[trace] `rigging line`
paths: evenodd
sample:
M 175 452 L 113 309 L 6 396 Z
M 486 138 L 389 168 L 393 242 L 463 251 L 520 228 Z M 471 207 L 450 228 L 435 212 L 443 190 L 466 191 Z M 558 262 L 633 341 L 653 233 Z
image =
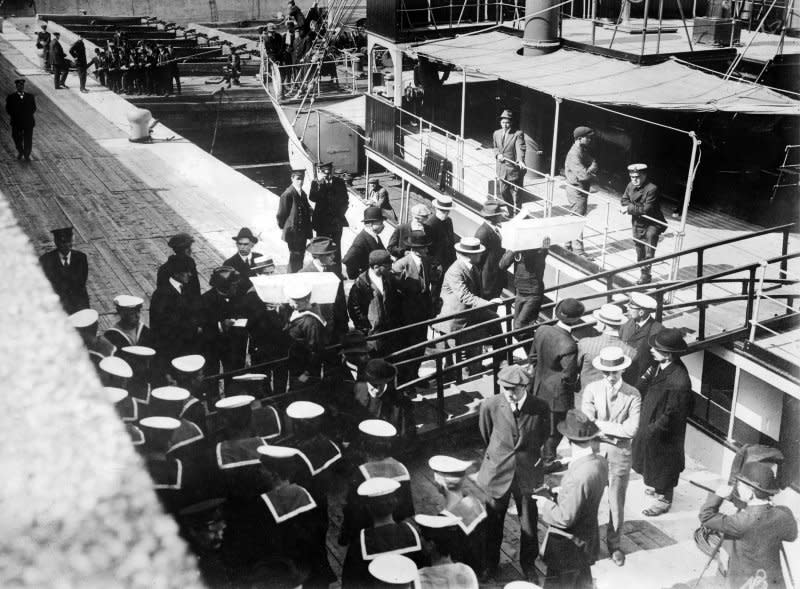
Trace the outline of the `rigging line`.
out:
M 766 11 L 759 24 L 754 35 L 750 39 L 742 52 L 737 54 L 737 58 L 732 63 L 725 75 L 723 79 L 727 80 L 742 60 L 745 54 L 751 46 L 753 42 L 761 32 L 761 30 L 768 16 L 776 4 L 778 0 L 773 0 L 768 10 Z
M 625 117 L 642 122 L 664 128 L 673 131 L 689 135 L 693 132 L 664 124 L 649 120 L 619 111 L 614 110 L 610 108 L 604 107 L 594 103 L 570 97 L 559 97 L 564 100 L 568 100 L 574 102 L 579 103 Z
M 745 84 L 751 84 L 757 87 L 766 88 L 780 93 L 791 94 L 800 97 L 800 92 L 796 92 L 764 84 L 738 78 L 734 80 Z M 718 76 L 724 75 L 721 72 L 683 60 L 675 56 L 671 56 L 670 59 L 689 67 L 705 71 Z

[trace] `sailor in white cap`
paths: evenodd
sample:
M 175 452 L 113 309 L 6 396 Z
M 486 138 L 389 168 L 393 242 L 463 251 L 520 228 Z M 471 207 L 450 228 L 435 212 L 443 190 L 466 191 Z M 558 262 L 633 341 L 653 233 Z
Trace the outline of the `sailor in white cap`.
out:
M 150 342 L 149 328 L 141 320 L 141 313 L 144 300 L 140 297 L 129 295 L 120 295 L 114 298 L 114 303 L 120 319 L 103 334 L 110 342 L 119 348 L 140 345 L 148 346 Z
M 424 223 L 427 229 L 426 233 L 431 242 L 429 253 L 431 257 L 440 268 L 440 276 L 442 276 L 456 259 L 455 248 L 456 239 L 450 214 L 453 207 L 453 201 L 451 197 L 446 195 L 440 195 L 433 202 L 434 215 L 430 216 Z M 435 292 L 439 292 L 441 285 L 441 279 L 437 283 Z
M 660 207 L 659 191 L 656 185 L 648 179 L 648 165 L 641 163 L 636 163 L 628 166 L 630 181 L 621 198 L 621 212 L 631 215 L 632 229 L 638 263 L 654 257 L 660 234 L 666 230 L 667 224 Z M 636 284 L 646 284 L 652 282 L 651 265 L 643 265 L 641 269 L 641 277 Z
M 179 391 L 182 397 L 179 401 L 179 416 L 195 423 L 206 432 L 206 423 L 207 415 L 206 408 L 198 397 L 187 386 L 179 385 L 167 385 L 167 386 L 152 390 L 150 404 L 154 404 L 153 393 L 157 390 L 166 390 Z M 191 379 L 173 379 L 173 382 L 180 382 L 192 384 Z M 183 397 L 184 394 L 188 396 Z
M 205 389 L 203 380 L 204 376 L 205 358 L 201 355 L 197 354 L 175 357 L 170 362 L 170 368 L 166 378 L 168 383 L 188 390 L 193 397 L 199 400 L 205 400 Z
M 152 367 L 156 352 L 152 347 L 138 346 L 126 346 L 118 349 L 116 355 L 126 361 L 133 371 L 133 375 L 129 381 L 127 389 L 130 395 L 136 398 L 142 405 L 146 405 L 149 401 L 149 394 L 151 386 L 152 372 Z
M 282 423 L 279 412 L 273 405 L 264 403 L 257 403 L 252 395 L 241 394 L 239 395 L 232 395 L 219 400 L 214 404 L 217 410 L 221 428 L 218 433 L 222 439 L 231 440 L 258 437 L 268 442 L 274 440 L 282 434 Z
M 459 552 L 460 535 L 457 518 L 445 515 L 416 515 L 414 519 L 419 529 L 422 540 L 423 550 L 430 561 L 430 565 L 420 569 L 419 574 L 420 589 L 434 589 L 443 587 L 463 589 L 478 589 L 479 585 L 476 573 L 470 566 L 457 560 L 456 556 Z
M 400 488 L 400 483 L 392 479 L 379 477 L 367 480 L 358 487 L 357 492 L 365 504 L 372 520 L 372 525 L 361 530 L 356 537 L 349 545 L 343 565 L 342 574 L 342 589 L 369 586 L 371 576 L 368 571 L 368 563 L 383 554 L 402 554 L 412 559 L 419 565 L 423 557 L 419 535 L 414 527 L 408 522 L 396 523 L 393 514 L 398 502 L 397 492 Z
M 138 424 L 145 436 L 143 450 L 146 467 L 153 480 L 155 491 L 167 512 L 174 514 L 186 505 L 188 497 L 185 487 L 185 481 L 187 477 L 184 464 L 179 460 L 169 457 L 167 453 L 173 433 L 180 428 L 180 421 L 169 417 L 155 416 L 143 418 Z
M 456 519 L 459 539 L 454 557 L 458 561 L 467 564 L 480 577 L 486 569 L 486 525 L 487 513 L 482 501 L 476 497 L 465 486 L 466 472 L 474 463 L 443 455 L 435 455 L 429 459 L 428 464 L 434 474 L 434 482 L 444 499 L 444 506 L 440 514 Z
M 130 396 L 124 388 L 108 386 L 105 386 L 104 389 L 108 398 L 114 405 L 117 412 L 124 423 L 135 423 L 139 418 L 139 406 L 135 399 Z
M 630 300 L 628 304 L 628 321 L 621 326 L 620 331 L 621 340 L 635 349 L 637 353 L 632 357 L 633 363 L 628 372 L 629 376 L 628 381 L 636 386 L 638 379 L 642 376 L 653 361 L 650 352 L 649 339 L 663 329 L 663 325 L 654 319 L 652 314 L 657 308 L 657 301 L 650 296 L 639 292 L 633 292 L 630 296 Z
M 185 417 L 188 404 L 192 397 L 187 390 L 172 386 L 155 388 L 151 393 L 151 401 L 147 408 L 148 415 L 174 418 L 180 422 L 180 427 L 173 432 L 167 450 L 168 456 L 181 460 L 185 464 L 190 462 L 198 468 L 204 467 L 209 450 L 206 437 L 204 432 L 205 422 L 197 423 Z
M 297 281 L 288 285 L 284 292 L 293 310 L 286 330 L 291 340 L 289 370 L 294 386 L 305 386 L 318 380 L 321 375 L 322 355 L 329 342 L 329 337 L 325 321 L 321 316 L 316 306 L 311 303 L 311 286 L 309 282 Z
M 133 375 L 131 367 L 123 360 L 117 357 L 111 356 L 102 359 L 99 363 L 99 374 L 101 382 L 105 386 L 109 386 L 120 387 L 126 389 L 128 381 Z
M 622 341 L 619 332 L 620 327 L 625 323 L 626 318 L 619 306 L 608 303 L 592 312 L 597 324 L 600 334 L 594 337 L 585 337 L 578 340 L 578 367 L 580 371 L 580 385 L 582 389 L 592 382 L 602 379 L 604 375 L 593 366 L 593 361 L 600 353 L 602 349 L 611 346 L 621 348 L 624 354 L 630 358 L 635 358 L 637 350 Z M 629 380 L 630 377 L 625 375 L 626 383 L 635 384 Z
M 373 583 L 369 585 L 378 589 L 413 589 L 417 587 L 418 575 L 417 566 L 415 562 L 408 557 L 398 554 L 388 554 L 377 557 L 369 563 L 368 570 L 373 579 Z
M 99 363 L 103 358 L 111 356 L 115 353 L 116 347 L 104 337 L 97 334 L 99 316 L 96 310 L 90 309 L 82 309 L 69 316 L 69 322 L 78 332 L 88 350 L 89 356 L 97 369 Z
M 404 465 L 391 456 L 394 442 L 397 438 L 397 429 L 389 422 L 378 419 L 368 419 L 360 422 L 358 426 L 359 433 L 358 444 L 365 460 L 359 465 L 350 482 L 349 490 L 343 508 L 339 537 L 339 545 L 346 545 L 353 541 L 360 530 L 369 526 L 370 518 L 363 501 L 359 499 L 357 490 L 363 482 L 376 478 L 389 478 L 399 483 L 397 494 L 397 505 L 393 513 L 395 521 L 401 521 L 414 515 L 415 511 L 410 484 L 410 473 Z

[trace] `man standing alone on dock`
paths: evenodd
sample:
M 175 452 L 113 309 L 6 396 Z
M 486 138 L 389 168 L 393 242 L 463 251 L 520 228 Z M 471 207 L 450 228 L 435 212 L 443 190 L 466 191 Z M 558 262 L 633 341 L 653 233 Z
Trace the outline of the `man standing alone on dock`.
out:
M 25 79 L 16 79 L 15 84 L 16 89 L 14 93 L 8 95 L 6 102 L 6 111 L 9 115 L 13 141 L 18 152 L 16 159 L 30 161 L 33 129 L 35 125 L 34 114 L 36 110 L 35 96 L 24 91 Z
M 312 236 L 311 210 L 306 194 L 303 189 L 304 169 L 291 170 L 291 185 L 281 194 L 278 211 L 276 216 L 278 225 L 282 232 L 283 239 L 287 244 L 290 253 L 288 268 L 288 273 L 296 273 L 302 268 L 307 242 Z
M 584 217 L 588 209 L 588 195 L 592 182 L 596 178 L 598 171 L 598 164 L 590 150 L 595 134 L 593 129 L 583 126 L 579 126 L 573 131 L 574 143 L 567 154 L 564 166 L 564 173 L 566 181 L 565 191 L 569 204 L 569 211 L 578 216 Z M 578 239 L 566 245 L 567 249 L 582 257 L 586 257 L 583 244 L 583 238 L 582 233 Z

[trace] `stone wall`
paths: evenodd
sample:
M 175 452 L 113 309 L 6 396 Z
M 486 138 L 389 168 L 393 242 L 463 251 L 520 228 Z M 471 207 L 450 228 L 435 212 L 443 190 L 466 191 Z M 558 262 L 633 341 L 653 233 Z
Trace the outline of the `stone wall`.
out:
M 149 477 L 112 405 L 108 402 L 77 333 L 69 325 L 57 299 L 37 263 L 31 243 L 18 226 L 4 195 L 0 192 L 0 275 L 4 276 L 0 288 L 0 381 L 4 408 L 0 414 L 0 470 L 3 474 L 0 494 L 0 588 L 74 587 L 181 588 L 202 587 L 194 560 L 178 535 L 175 521 L 162 512 Z

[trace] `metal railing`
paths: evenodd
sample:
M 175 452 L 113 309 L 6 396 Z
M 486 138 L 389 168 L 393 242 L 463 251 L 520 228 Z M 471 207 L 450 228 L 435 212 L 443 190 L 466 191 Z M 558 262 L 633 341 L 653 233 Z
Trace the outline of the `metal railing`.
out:
M 307 61 L 296 64 L 281 64 L 269 58 L 262 47 L 261 56 L 260 76 L 267 91 L 276 101 L 315 98 L 326 92 L 355 95 L 360 91 L 358 87 L 357 58 L 350 53 L 342 52 L 339 58 L 322 60 L 317 56 L 313 56 Z

